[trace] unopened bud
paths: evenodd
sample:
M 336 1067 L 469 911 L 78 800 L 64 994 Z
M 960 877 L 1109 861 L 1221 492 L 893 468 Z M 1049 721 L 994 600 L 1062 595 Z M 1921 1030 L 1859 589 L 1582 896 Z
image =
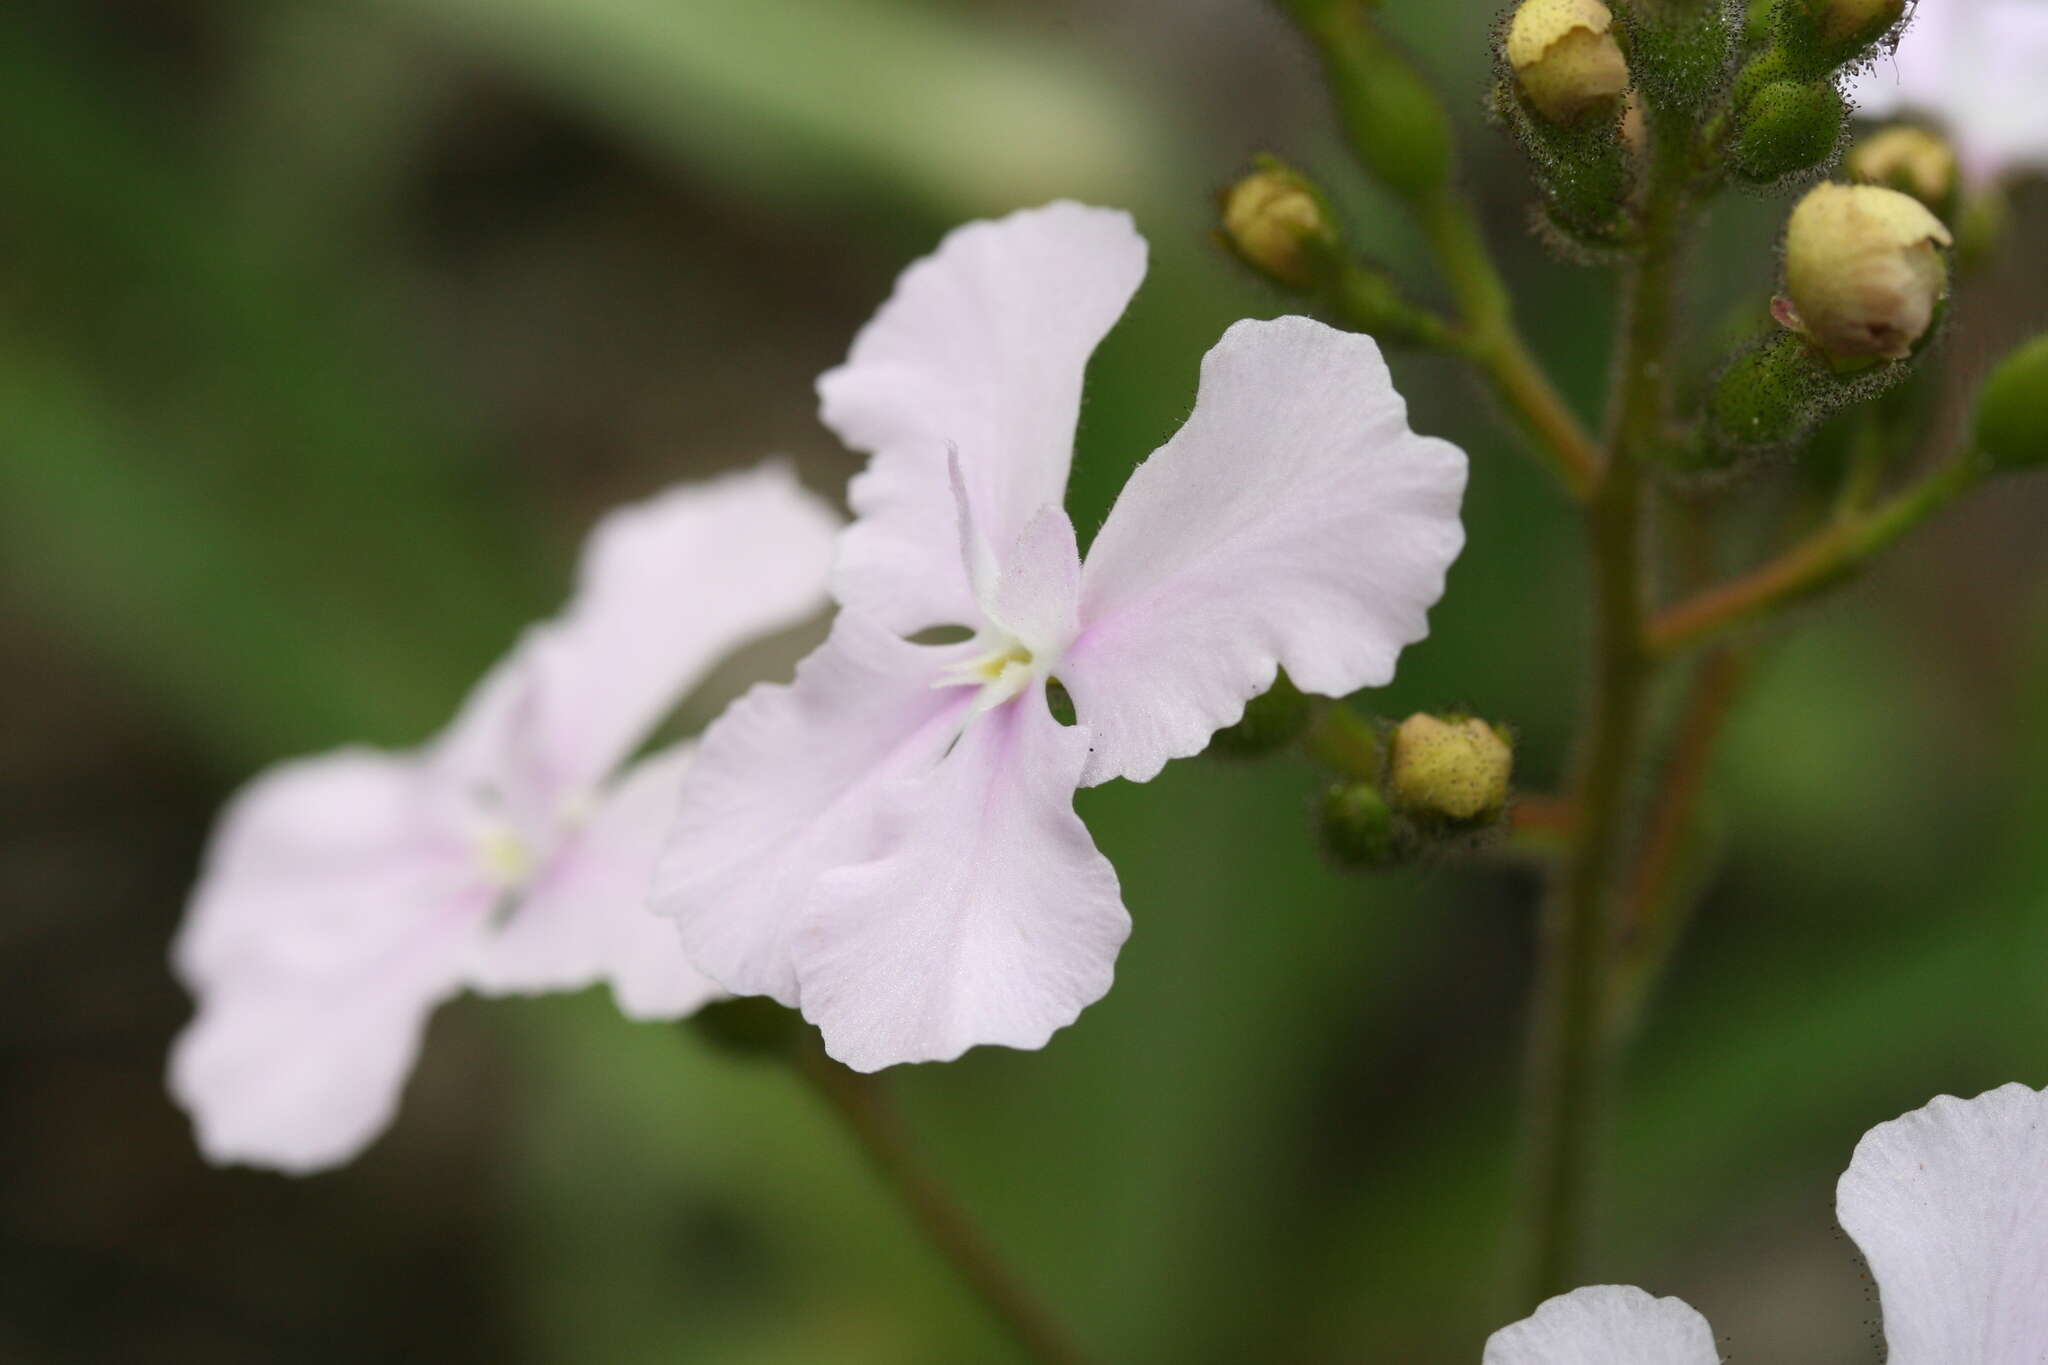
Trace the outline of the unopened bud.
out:
M 1506 56 L 1525 99 L 1545 118 L 1560 125 L 1576 122 L 1596 110 L 1611 112 L 1630 81 L 1628 68 L 1612 32 L 1613 14 L 1601 0 L 1524 0 L 1512 19 L 1506 40 Z
M 1949 230 L 1919 200 L 1885 187 L 1824 184 L 1807 193 L 1790 216 L 1785 247 L 1785 273 L 1790 305 L 1780 316 L 1834 361 L 1905 358 L 1928 328 L 1948 285 L 1943 249 L 1953 243 Z
M 1473 823 L 1498 815 L 1508 800 L 1513 761 L 1511 746 L 1494 727 L 1475 717 L 1445 719 L 1416 713 L 1395 730 L 1390 757 L 1389 784 L 1395 803 L 1418 820 L 1457 824 Z
M 2048 467 L 2048 332 L 2029 341 L 2002 360 L 1986 382 L 1978 400 L 1975 422 L 1975 447 L 1998 470 L 2009 473 Z
M 1800 0 L 1817 25 L 1820 38 L 1830 44 L 1873 42 L 1892 27 L 1904 14 L 1906 0 Z
M 1857 143 L 1849 153 L 1845 167 L 1854 180 L 1880 185 L 1911 195 L 1944 219 L 1950 218 L 1959 182 L 1958 160 L 1954 149 L 1944 138 L 1924 128 L 1900 124 L 1885 129 Z
M 1222 229 L 1232 249 L 1248 264 L 1273 280 L 1298 288 L 1310 288 L 1318 281 L 1320 262 L 1334 253 L 1339 238 L 1330 213 L 1319 192 L 1306 178 L 1275 161 L 1240 180 L 1225 193 L 1222 209 Z
M 1385 798 L 1369 783 L 1357 781 L 1335 784 L 1326 792 L 1321 809 L 1321 832 L 1324 846 L 1333 858 L 1347 866 L 1372 869 L 1386 867 L 1399 860 L 1395 817 Z
M 1817 166 L 1831 156 L 1847 113 L 1843 100 L 1832 81 L 1801 82 L 1773 81 L 1756 89 L 1742 109 L 1731 154 L 1737 170 L 1748 180 L 1766 184 Z

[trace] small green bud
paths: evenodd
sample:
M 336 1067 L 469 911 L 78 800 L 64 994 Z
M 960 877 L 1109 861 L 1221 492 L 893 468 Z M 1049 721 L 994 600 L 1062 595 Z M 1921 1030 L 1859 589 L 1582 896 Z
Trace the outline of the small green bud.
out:
M 741 997 L 710 1002 L 689 1019 L 689 1027 L 706 1041 L 726 1052 L 745 1057 L 781 1055 L 796 1044 L 804 1024 L 796 1012 L 766 997 Z
M 1674 124 L 1690 123 L 1719 100 L 1726 87 L 1741 25 L 1719 0 L 1673 3 L 1630 3 L 1617 18 L 1623 30 L 1621 39 L 1635 83 L 1653 110 L 1668 116 Z
M 1832 45 L 1854 44 L 1859 48 L 1877 40 L 1904 16 L 1906 0 L 1798 0 L 1816 25 L 1820 41 Z
M 1756 89 L 1742 108 L 1731 153 L 1736 170 L 1751 182 L 1767 184 L 1820 165 L 1831 155 L 1847 114 L 1843 99 L 1831 81 L 1799 82 L 1773 81 Z
M 1568 124 L 1614 114 L 1630 80 L 1628 67 L 1612 32 L 1613 14 L 1601 0 L 1524 0 L 1513 16 L 1504 48 L 1517 85 L 1529 104 L 1551 123 Z
M 1423 201 L 1441 192 L 1449 182 L 1453 158 L 1453 139 L 1450 121 L 1440 97 L 1406 57 L 1374 24 L 1363 6 L 1346 2 L 1327 6 L 1327 14 L 1310 25 L 1318 33 L 1347 137 L 1364 168 L 1391 191 L 1410 202 Z
M 1905 12 L 1906 0 L 1782 0 L 1774 27 L 1775 48 L 1799 76 L 1823 77 L 1862 57 L 1899 23 Z
M 1339 239 L 1333 217 L 1320 192 L 1306 177 L 1277 161 L 1266 159 L 1259 169 L 1235 183 L 1222 197 L 1222 231 L 1229 246 L 1249 266 L 1277 282 L 1296 288 L 1311 288 L 1318 282 L 1326 263 L 1334 257 Z
M 2031 471 L 2048 465 L 2048 332 L 2025 343 L 2002 360 L 1983 387 L 1977 402 L 1974 434 L 1975 446 L 1999 472 Z
M 1749 350 L 1737 357 L 1717 379 L 1708 404 L 1709 423 L 1718 449 L 1729 454 L 1773 449 L 1788 444 L 1806 431 L 1813 420 L 1813 393 L 1816 381 L 1816 360 L 1802 339 L 1781 334 L 1764 345 Z
M 1845 168 L 1853 180 L 1883 186 L 1913 196 L 1944 220 L 1953 221 L 1959 178 L 1958 158 L 1951 144 L 1927 128 L 1896 124 L 1859 141 L 1849 152 Z
M 1836 362 L 1904 358 L 1928 329 L 1946 292 L 1947 270 L 1942 250 L 1953 243 L 1949 230 L 1919 200 L 1883 187 L 1821 184 L 1804 196 L 1789 218 L 1785 249 L 1785 276 L 1791 311 L 1780 319 L 1804 333 L 1817 348 Z
M 1345 866 L 1369 869 L 1385 868 L 1399 860 L 1395 817 L 1385 798 L 1369 783 L 1358 781 L 1335 784 L 1328 789 L 1322 802 L 1320 827 L 1324 846 L 1334 859 Z
M 1476 717 L 1441 718 L 1419 713 L 1406 719 L 1395 731 L 1390 757 L 1389 784 L 1394 801 L 1408 814 L 1424 822 L 1459 824 L 1477 823 L 1497 816 L 1508 801 L 1513 764 L 1512 747 L 1497 729 Z
M 1263 694 L 1250 700 L 1239 722 L 1215 733 L 1211 741 L 1211 751 L 1223 757 L 1248 758 L 1268 754 L 1290 744 L 1302 735 L 1313 718 L 1314 704 L 1282 671 L 1277 674 L 1274 684 Z

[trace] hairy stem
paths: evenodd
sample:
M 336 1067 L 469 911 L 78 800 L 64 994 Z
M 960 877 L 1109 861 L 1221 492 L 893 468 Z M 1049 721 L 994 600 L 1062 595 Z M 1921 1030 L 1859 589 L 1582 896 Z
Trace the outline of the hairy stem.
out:
M 893 1189 L 931 1245 L 947 1261 L 1032 1358 L 1044 1365 L 1086 1365 L 1090 1358 L 1077 1347 L 1061 1325 L 1001 1262 L 985 1237 L 951 1196 L 920 1166 L 898 1116 L 878 1081 L 834 1063 L 807 1037 L 792 1049 L 795 1065 L 824 1102 L 838 1115 L 884 1181 Z
M 1747 652 L 1725 647 L 1707 652 L 1694 673 L 1648 821 L 1643 845 L 1628 891 L 1625 914 L 1618 933 L 1621 981 L 1617 1006 L 1617 1028 L 1626 1033 L 1681 938 L 1695 898 L 1686 892 L 1688 867 L 1695 862 L 1699 809 L 1722 731 L 1748 679 L 1751 662 Z
M 1532 438 L 1570 492 L 1581 499 L 1590 495 L 1599 471 L 1599 450 L 1525 343 L 1513 320 L 1509 294 L 1467 202 L 1448 190 L 1424 201 L 1417 209 L 1417 221 L 1457 301 L 1466 332 L 1464 353 L 1479 367 L 1504 405 Z
M 1652 663 L 1643 644 L 1644 574 L 1642 467 L 1666 425 L 1677 256 L 1686 212 L 1685 186 L 1690 150 L 1683 128 L 1658 129 L 1645 207 L 1643 252 L 1633 271 L 1619 349 L 1609 455 L 1585 515 L 1595 584 L 1595 680 L 1591 714 L 1581 742 L 1573 787 L 1574 845 L 1560 871 L 1546 912 L 1531 1035 L 1529 1129 L 1530 1303 L 1568 1290 L 1581 1282 L 1612 1057 L 1613 936 L 1630 786 L 1641 746 Z
M 1704 591 L 1659 613 L 1650 624 L 1646 644 L 1654 656 L 1668 656 L 1718 637 L 1831 586 L 1857 571 L 1865 562 L 1946 507 L 1983 477 L 1982 463 L 1972 458 L 1954 459 L 1876 508 L 1834 521 L 1750 573 Z

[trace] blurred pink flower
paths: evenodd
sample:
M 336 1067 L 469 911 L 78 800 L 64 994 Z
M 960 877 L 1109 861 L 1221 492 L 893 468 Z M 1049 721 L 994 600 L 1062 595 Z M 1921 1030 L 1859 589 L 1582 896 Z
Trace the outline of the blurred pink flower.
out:
M 821 605 L 835 517 L 778 464 L 701 485 L 679 487 L 606 516 L 585 543 L 576 593 L 560 617 L 532 628 L 479 685 L 444 734 L 413 753 L 352 749 L 284 764 L 249 783 L 223 814 L 172 958 L 200 1009 L 173 1049 L 169 1087 L 194 1120 L 200 1147 L 209 1158 L 304 1172 L 348 1160 L 388 1125 L 433 1007 L 466 986 L 487 994 L 549 992 L 608 980 L 622 1010 L 637 1017 L 679 1017 L 718 992 L 687 964 L 671 926 L 647 913 L 647 888 L 689 746 L 675 745 L 628 764 L 682 695 L 736 645 L 798 621 Z
M 1880 1292 L 1888 1365 L 2039 1365 L 2048 1358 L 2048 1093 L 2013 1084 L 1966 1101 L 1947 1096 L 1865 1133 L 1837 1187 L 1837 1217 L 1863 1253 Z M 1485 1350 L 1484 1365 L 1717 1365 L 1721 1357 L 1705 1318 L 1677 1298 L 1654 1298 L 1640 1289 L 1610 1285 L 1585 1288 L 1548 1300 L 1529 1318 L 1494 1333 Z
M 906 272 L 843 366 L 820 381 L 824 420 L 872 462 L 850 487 L 856 520 L 842 535 L 832 588 L 843 608 L 831 636 L 786 685 L 757 687 L 706 732 L 657 881 L 656 908 L 678 917 L 692 961 L 732 992 L 773 996 L 821 1026 L 831 1055 L 860 1070 L 953 1057 L 980 1043 L 1035 1049 L 1106 991 L 1129 923 L 1114 872 L 1071 807 L 1076 787 L 1155 776 L 1169 759 L 1196 753 L 1284 668 L 1302 689 L 1336 696 L 1390 680 L 1401 647 L 1419 639 L 1461 542 L 1465 456 L 1447 443 L 1413 434 L 1374 341 L 1297 317 L 1235 324 L 1203 361 L 1198 402 L 1183 428 L 1133 474 L 1083 565 L 1063 503 L 1087 359 L 1138 287 L 1146 248 L 1125 214 L 1061 203 L 963 227 Z M 1079 723 L 1063 726 L 1048 707 L 1054 679 L 1070 694 Z M 923 645 L 908 638 L 941 626 L 964 627 L 962 642 Z
M 1980 181 L 2011 169 L 2048 167 L 2048 89 L 2042 77 L 2048 70 L 2048 0 L 1917 0 L 1895 54 L 1879 54 L 1851 84 L 1850 94 L 1861 115 L 1880 119 L 1915 114 L 1934 117 L 1953 141 L 1966 176 Z

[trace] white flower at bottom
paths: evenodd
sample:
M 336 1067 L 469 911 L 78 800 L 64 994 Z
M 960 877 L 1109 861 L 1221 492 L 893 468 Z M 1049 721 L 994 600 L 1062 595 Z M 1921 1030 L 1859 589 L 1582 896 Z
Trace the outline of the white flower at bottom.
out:
M 2043 74 L 2048 72 L 2048 0 L 1918 0 L 1893 54 L 1879 52 L 1851 83 L 1850 94 L 1860 115 L 1881 118 L 1918 114 L 1936 117 L 1956 146 L 1965 175 L 1976 180 L 1990 179 L 2007 170 L 2048 167 L 2048 100 L 2042 93 Z
M 630 1016 L 679 1017 L 718 993 L 684 958 L 669 926 L 646 911 L 648 885 L 688 749 L 680 744 L 627 764 L 679 698 L 734 646 L 799 620 L 820 606 L 835 518 L 777 465 L 703 485 L 682 487 L 610 514 L 586 541 L 576 594 L 561 617 L 533 628 L 477 688 L 446 732 L 415 753 L 353 749 L 285 764 L 251 782 L 224 812 L 173 951 L 174 966 L 200 1008 L 173 1048 L 169 1082 L 209 1159 L 306 1172 L 350 1159 L 389 1123 L 432 1008 L 465 986 L 490 994 L 573 989 L 604 980 Z
M 1966 1101 L 1947 1096 L 1865 1133 L 1837 1187 L 1837 1218 L 1862 1251 L 1880 1291 L 1888 1365 L 2041 1365 L 2048 1360 L 2048 1092 L 2013 1084 Z M 1683 1302 L 1620 1286 L 1592 1286 L 1550 1299 L 1529 1318 L 1496 1332 L 1487 1345 L 1483 1365 L 1718 1365 L 1720 1357 L 1705 1319 Z
M 707 730 L 658 879 L 656 907 L 677 917 L 690 959 L 727 989 L 801 1007 L 837 1059 L 859 1069 L 954 1057 L 980 1043 L 1035 1049 L 1106 991 L 1129 924 L 1114 872 L 1071 807 L 1074 790 L 1118 777 L 1148 781 L 1171 759 L 1196 753 L 1284 668 L 1303 690 L 1336 695 L 1388 681 L 1401 648 L 1420 638 L 1462 538 L 1463 453 L 1412 432 L 1374 341 L 1301 318 L 1236 323 L 1204 360 L 1195 410 L 1177 434 L 1134 472 L 1083 564 L 1063 502 L 1086 361 L 1138 285 L 1146 250 L 1126 215 L 1064 203 L 962 228 L 907 271 L 844 365 L 821 380 L 824 420 L 873 461 L 850 488 L 856 519 L 843 535 L 833 585 L 843 609 L 828 642 L 802 664 L 792 685 L 755 688 Z M 1078 723 L 1062 726 L 1047 706 L 1053 679 L 1071 695 Z M 936 627 L 965 627 L 965 642 L 927 646 L 909 638 Z

